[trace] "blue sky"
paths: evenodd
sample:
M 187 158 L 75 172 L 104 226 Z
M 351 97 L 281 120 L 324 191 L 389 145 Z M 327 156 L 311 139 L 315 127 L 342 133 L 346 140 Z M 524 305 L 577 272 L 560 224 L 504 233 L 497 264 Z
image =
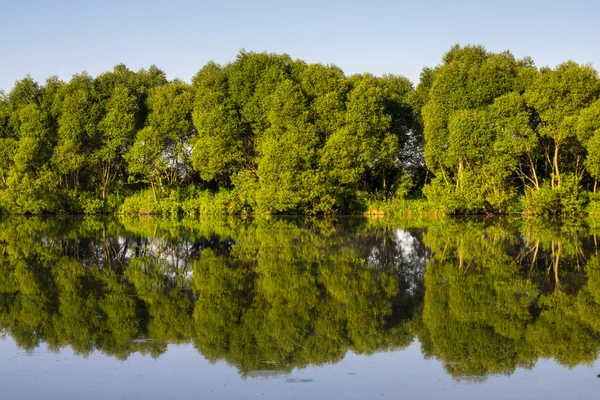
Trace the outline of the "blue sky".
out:
M 29 73 L 40 83 L 53 74 L 67 80 L 74 74 L 85 70 L 93 75 L 110 70 L 115 64 L 124 63 L 133 71 L 155 64 L 166 72 L 169 78 L 180 78 L 188 81 L 208 60 L 224 63 L 233 60 L 240 49 L 285 53 L 305 61 L 339 65 L 347 74 L 366 72 L 377 74 L 391 73 L 404 75 L 416 83 L 422 68 L 438 64 L 443 54 L 454 44 L 481 44 L 491 51 L 509 50 L 518 57 L 531 56 L 538 66 L 554 65 L 570 59 L 580 63 L 591 63 L 600 70 L 600 2 L 590 1 L 514 0 L 494 1 L 341 1 L 313 0 L 295 1 L 229 0 L 215 1 L 149 0 L 145 1 L 0 0 L 0 89 L 10 90 L 15 81 Z

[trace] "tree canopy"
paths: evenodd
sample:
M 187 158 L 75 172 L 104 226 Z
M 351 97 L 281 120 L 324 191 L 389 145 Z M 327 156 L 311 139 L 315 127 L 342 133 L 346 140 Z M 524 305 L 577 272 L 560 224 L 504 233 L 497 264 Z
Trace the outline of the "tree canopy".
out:
M 440 65 L 424 68 L 417 86 L 400 75 L 345 74 L 337 66 L 307 63 L 284 54 L 240 52 L 234 61 L 221 65 L 211 62 L 202 67 L 190 83 L 166 79 L 166 74 L 155 66 L 135 72 L 121 64 L 94 78 L 83 71 L 66 82 L 51 76 L 43 85 L 26 76 L 8 92 L 0 95 L 0 212 L 17 214 L 78 213 L 228 214 L 327 214 L 362 213 L 376 202 L 399 204 L 408 199 L 426 199 L 430 207 L 451 214 L 487 213 L 576 214 L 600 210 L 597 182 L 600 176 L 600 78 L 592 66 L 568 61 L 553 67 L 537 67 L 531 58 L 516 59 L 509 51 L 494 53 L 479 45 L 454 46 L 443 56 Z

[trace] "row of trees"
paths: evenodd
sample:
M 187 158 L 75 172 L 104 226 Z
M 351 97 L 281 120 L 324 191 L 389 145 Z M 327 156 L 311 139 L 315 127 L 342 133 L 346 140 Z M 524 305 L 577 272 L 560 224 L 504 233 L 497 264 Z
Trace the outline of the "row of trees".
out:
M 423 95 L 421 116 L 423 122 L 425 143 L 424 151 L 427 167 L 434 177 L 424 190 L 429 200 L 446 204 L 451 212 L 503 212 L 524 210 L 535 213 L 576 213 L 582 211 L 589 198 L 587 191 L 595 193 L 600 176 L 600 79 L 591 65 L 580 65 L 570 61 L 553 68 L 536 68 L 531 59 L 516 60 L 511 53 L 489 53 L 482 47 L 467 46 L 463 47 L 455 46 L 444 56 L 442 64 L 433 69 L 424 69 L 418 89 Z
M 418 135 L 414 134 L 410 95 L 413 87 L 407 79 L 397 76 L 376 77 L 366 74 L 347 77 L 337 67 L 303 63 L 286 55 L 260 54 L 241 52 L 235 62 L 222 66 L 210 62 L 195 76 L 191 85 L 177 80 L 169 82 L 162 71 L 154 67 L 135 73 L 122 65 L 95 78 L 83 73 L 66 82 L 51 77 L 43 87 L 28 77 L 18 82 L 8 95 L 0 97 L 0 202 L 5 211 L 17 213 L 64 212 L 93 212 L 113 210 L 127 193 L 146 189 L 154 204 L 170 196 L 173 190 L 185 188 L 187 197 L 197 196 L 197 190 L 234 191 L 238 212 L 244 209 L 265 213 L 329 213 L 354 209 L 358 192 L 391 194 L 402 183 L 410 182 L 421 166 Z
M 164 199 L 175 199 L 175 210 L 201 209 L 196 203 L 186 208 L 181 203 L 205 193 L 227 193 L 228 212 L 284 213 L 337 213 L 363 211 L 366 200 L 400 198 L 424 194 L 433 205 L 452 213 L 491 212 L 578 213 L 594 198 L 600 173 L 600 78 L 591 66 L 567 62 L 554 68 L 537 68 L 531 59 L 517 60 L 510 52 L 492 53 L 479 46 L 456 46 L 444 55 L 441 65 L 424 69 L 417 87 L 401 76 L 346 75 L 337 67 L 296 61 L 285 55 L 241 52 L 234 62 L 224 65 L 209 63 L 189 83 L 167 80 L 164 72 L 154 67 L 134 73 L 122 65 L 95 78 L 83 73 L 66 82 L 50 77 L 43 86 L 28 78 L 18 81 L 8 95 L 0 95 L 0 205 L 2 211 L 16 213 L 116 211 L 125 197 L 137 192 L 147 204 L 131 201 L 127 210 L 156 212 Z

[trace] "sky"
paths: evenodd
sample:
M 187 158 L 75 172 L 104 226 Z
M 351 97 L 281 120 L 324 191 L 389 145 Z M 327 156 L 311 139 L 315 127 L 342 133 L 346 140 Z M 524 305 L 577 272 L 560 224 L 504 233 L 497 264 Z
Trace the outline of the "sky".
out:
M 553 66 L 568 60 L 592 64 L 600 70 L 600 1 L 579 0 L 561 1 L 546 0 L 408 1 L 353 1 L 304 0 L 300 1 L 226 0 L 203 1 L 163 0 L 103 0 L 0 0 L 0 90 L 9 91 L 17 80 L 29 74 L 41 83 L 54 74 L 65 80 L 83 71 L 95 76 L 121 63 L 136 71 L 154 64 L 167 73 L 169 79 L 179 78 L 188 81 L 210 60 L 223 64 L 234 60 L 240 50 L 263 52 L 285 53 L 305 61 L 336 65 L 349 74 L 368 72 L 378 75 L 386 73 L 404 75 L 417 84 L 422 67 L 438 65 L 443 55 L 454 44 L 480 44 L 494 52 L 509 50 L 517 57 L 531 56 L 538 66 Z

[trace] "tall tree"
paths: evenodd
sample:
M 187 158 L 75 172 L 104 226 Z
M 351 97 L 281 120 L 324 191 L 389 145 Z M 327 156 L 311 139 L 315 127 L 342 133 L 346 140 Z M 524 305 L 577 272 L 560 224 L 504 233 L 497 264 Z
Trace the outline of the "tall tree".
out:
M 60 176 L 64 187 L 77 192 L 80 186 L 82 172 L 89 164 L 89 158 L 94 150 L 94 140 L 97 136 L 98 126 L 101 116 L 100 105 L 96 95 L 92 78 L 85 72 L 79 75 L 74 75 L 67 85 L 63 86 L 59 92 L 53 106 L 58 116 L 58 134 L 57 145 L 54 150 L 52 162 L 53 167 Z
M 157 186 L 163 190 L 164 185 L 173 185 L 181 182 L 188 176 L 190 167 L 189 160 L 191 153 L 193 135 L 195 131 L 191 120 L 192 106 L 192 99 L 191 88 L 183 82 L 175 82 L 150 89 L 147 101 L 149 113 L 146 126 L 137 132 L 135 141 L 125 157 L 128 163 L 128 171 L 133 179 L 135 175 L 143 182 L 149 183 L 155 194 Z
M 496 54 L 488 52 L 481 46 L 455 46 L 443 57 L 443 64 L 426 74 L 430 88 L 425 104 L 422 110 L 425 140 L 425 160 L 435 178 L 425 190 L 430 199 L 444 203 L 450 211 L 466 212 L 479 211 L 505 211 L 508 204 L 514 197 L 514 177 L 519 175 L 522 179 L 535 180 L 529 174 L 535 170 L 522 169 L 523 160 L 534 153 L 536 143 L 535 136 L 529 125 L 530 120 L 527 106 L 521 98 L 523 75 L 533 67 L 530 59 L 517 60 L 508 52 Z M 530 168 L 535 168 L 535 161 L 531 160 Z
M 541 69 L 528 89 L 525 93 L 525 97 L 529 105 L 534 108 L 539 119 L 536 128 L 543 142 L 542 147 L 545 159 L 551 171 L 551 188 L 560 188 L 564 173 L 569 173 L 574 175 L 578 181 L 582 178 L 584 170 L 584 149 L 577 137 L 577 121 L 580 112 L 600 97 L 600 81 L 596 72 L 590 65 L 579 65 L 570 61 L 558 66 L 554 69 L 546 68 Z
M 94 155 L 99 165 L 101 166 L 100 183 L 102 198 L 105 199 L 114 181 L 120 174 L 124 174 L 125 163 L 124 156 L 132 144 L 135 134 L 136 112 L 138 109 L 135 98 L 125 86 L 121 85 L 117 85 L 113 90 L 106 104 L 105 113 L 98 126 L 101 134 L 101 147 L 97 149 Z

